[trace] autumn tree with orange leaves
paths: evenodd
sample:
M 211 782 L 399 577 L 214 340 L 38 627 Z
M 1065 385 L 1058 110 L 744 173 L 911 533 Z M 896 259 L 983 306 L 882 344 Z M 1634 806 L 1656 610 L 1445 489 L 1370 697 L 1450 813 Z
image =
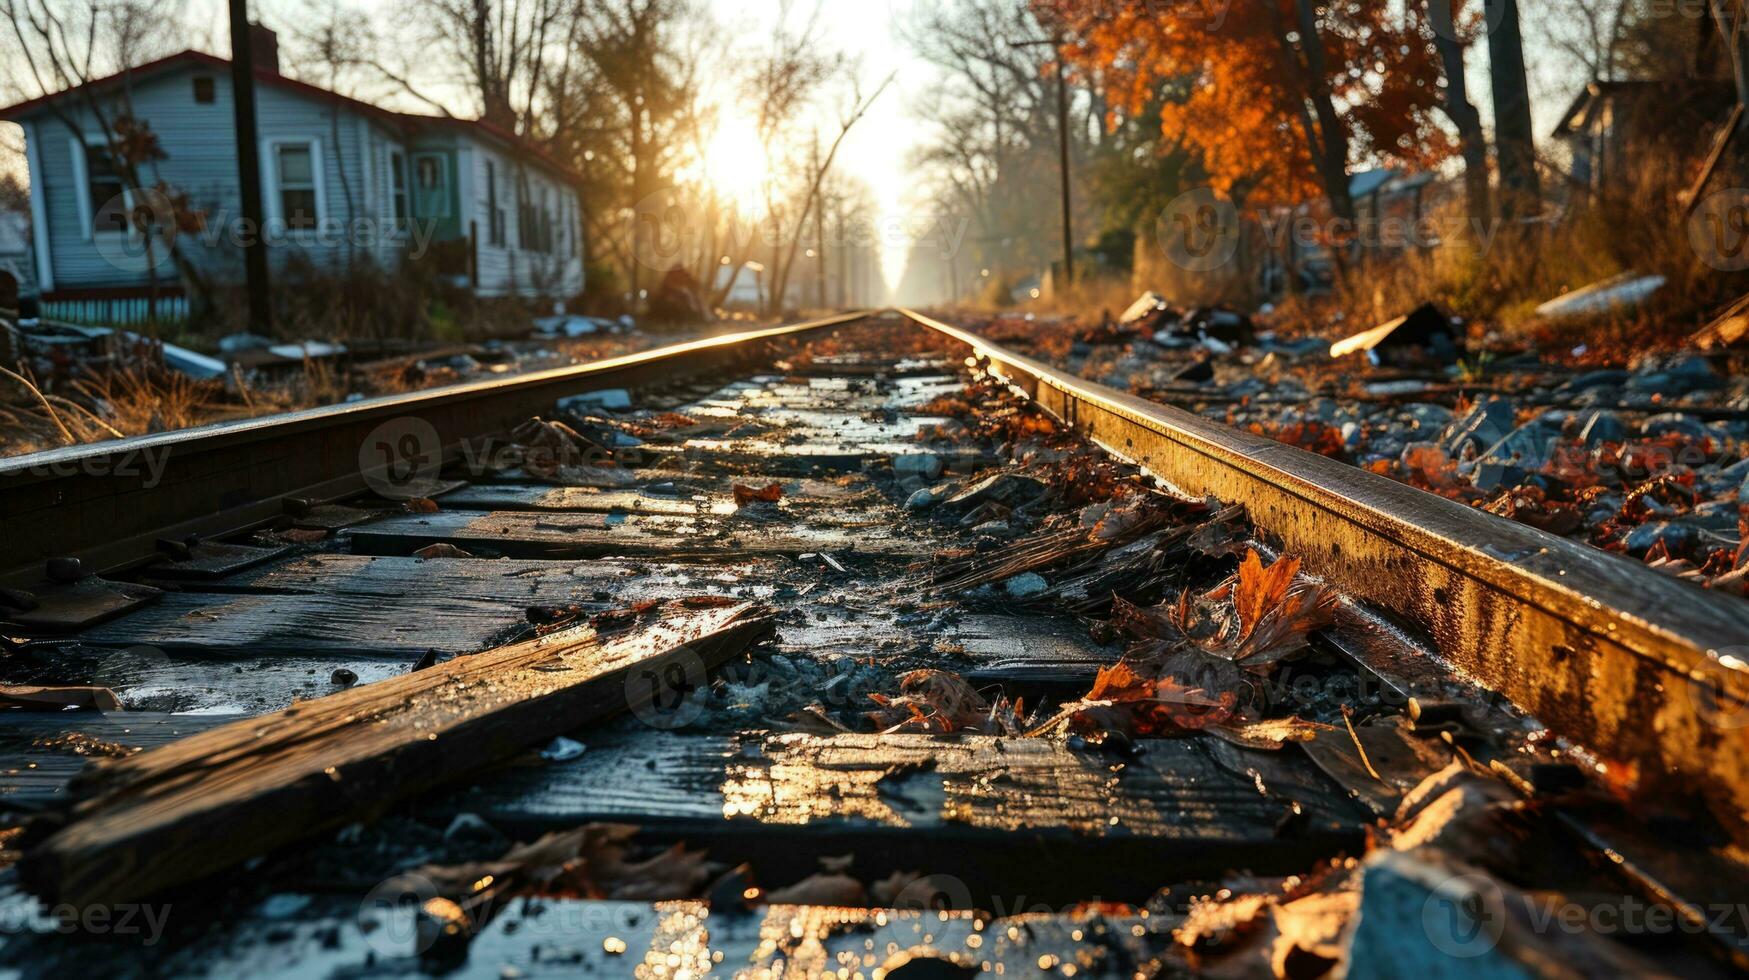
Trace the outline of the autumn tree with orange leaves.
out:
M 1059 26 L 1066 40 L 1065 55 L 1080 71 L 1095 77 L 1114 113 L 1140 113 L 1163 87 L 1182 93 L 1163 107 L 1162 128 L 1168 136 L 1196 144 L 1215 190 L 1234 199 L 1288 205 L 1323 195 L 1335 217 L 1352 222 L 1356 212 L 1347 188 L 1349 167 L 1377 162 L 1427 166 L 1445 158 L 1456 148 L 1437 118 L 1443 101 L 1441 64 L 1424 4 L 1350 0 L 1120 0 L 1034 0 L 1042 21 Z

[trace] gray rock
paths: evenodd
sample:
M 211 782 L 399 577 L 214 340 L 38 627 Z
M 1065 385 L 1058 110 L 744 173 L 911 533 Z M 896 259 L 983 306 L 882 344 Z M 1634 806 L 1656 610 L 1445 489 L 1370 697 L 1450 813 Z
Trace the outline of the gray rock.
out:
M 1606 369 L 1587 372 L 1566 382 L 1560 388 L 1573 392 L 1580 392 L 1603 387 L 1618 387 L 1631 379 L 1632 375 L 1628 371 L 1615 369 Z
M 1334 400 L 1326 397 L 1321 397 L 1313 400 L 1304 407 L 1304 417 L 1324 422 L 1328 424 L 1336 421 L 1341 414 L 1341 408 Z
M 1444 427 L 1452 422 L 1455 414 L 1445 406 L 1429 403 L 1412 403 L 1403 407 L 1402 412 L 1411 419 L 1418 428 L 1431 430 Z
M 1037 595 L 1043 592 L 1048 588 L 1048 584 L 1044 578 L 1038 574 L 1028 572 L 1011 578 L 1005 581 L 1003 585 L 1004 590 L 1011 598 L 1022 599 Z
M 1516 407 L 1505 398 L 1493 398 L 1474 406 L 1467 414 L 1453 420 L 1441 433 L 1439 443 L 1452 458 L 1462 458 L 1467 447 L 1477 453 L 1484 453 L 1514 431 Z
M 932 488 L 922 488 L 915 491 L 906 501 L 906 508 L 910 510 L 924 510 L 936 506 L 943 498 L 943 494 Z
M 929 480 L 937 479 L 943 471 L 944 465 L 941 457 L 933 453 L 912 453 L 896 456 L 893 461 L 894 472 L 901 477 L 916 477 Z

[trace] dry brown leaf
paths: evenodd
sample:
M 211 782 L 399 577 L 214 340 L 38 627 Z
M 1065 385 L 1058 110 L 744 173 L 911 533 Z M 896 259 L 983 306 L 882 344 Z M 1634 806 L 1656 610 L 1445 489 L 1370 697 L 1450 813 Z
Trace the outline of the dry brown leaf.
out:
M 761 502 L 775 503 L 781 500 L 783 496 L 782 484 L 774 482 L 760 489 L 734 483 L 732 490 L 737 507 L 743 507 L 752 503 Z
M 447 558 L 458 559 L 466 559 L 475 557 L 472 553 L 454 545 L 440 542 L 419 549 L 413 552 L 413 557 L 423 559 Z

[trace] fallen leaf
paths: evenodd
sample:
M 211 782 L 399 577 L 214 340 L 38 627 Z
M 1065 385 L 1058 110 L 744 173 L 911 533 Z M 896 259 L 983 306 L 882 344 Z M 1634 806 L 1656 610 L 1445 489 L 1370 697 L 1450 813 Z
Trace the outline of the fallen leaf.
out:
M 732 491 L 737 507 L 742 507 L 757 502 L 765 502 L 774 503 L 780 501 L 783 495 L 782 485 L 774 482 L 761 489 L 757 489 L 739 484 L 733 485 Z
M 473 554 L 457 546 L 448 543 L 438 542 L 419 549 L 413 552 L 413 557 L 423 559 L 436 559 L 440 558 L 463 559 L 474 558 Z

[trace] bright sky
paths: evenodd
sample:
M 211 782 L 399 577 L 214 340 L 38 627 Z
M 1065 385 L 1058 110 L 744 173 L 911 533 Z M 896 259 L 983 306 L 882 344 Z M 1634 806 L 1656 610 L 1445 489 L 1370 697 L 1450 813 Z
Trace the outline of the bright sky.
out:
M 904 215 L 919 203 L 907 199 L 916 182 L 908 172 L 908 159 L 921 134 L 909 110 L 935 77 L 935 68 L 918 60 L 899 36 L 898 28 L 909 19 L 914 0 L 822 0 L 819 27 L 822 43 L 859 59 L 863 91 L 872 92 L 889 74 L 898 73 L 895 81 L 846 139 L 834 166 L 868 184 L 880 216 Z M 807 0 L 709 0 L 724 24 L 743 26 L 749 36 L 764 37 L 787 9 L 790 22 L 799 27 L 813 7 Z M 882 266 L 889 285 L 896 283 L 902 271 L 908 249 L 895 243 L 882 252 Z M 922 0 L 926 2 L 948 2 L 952 0 Z

